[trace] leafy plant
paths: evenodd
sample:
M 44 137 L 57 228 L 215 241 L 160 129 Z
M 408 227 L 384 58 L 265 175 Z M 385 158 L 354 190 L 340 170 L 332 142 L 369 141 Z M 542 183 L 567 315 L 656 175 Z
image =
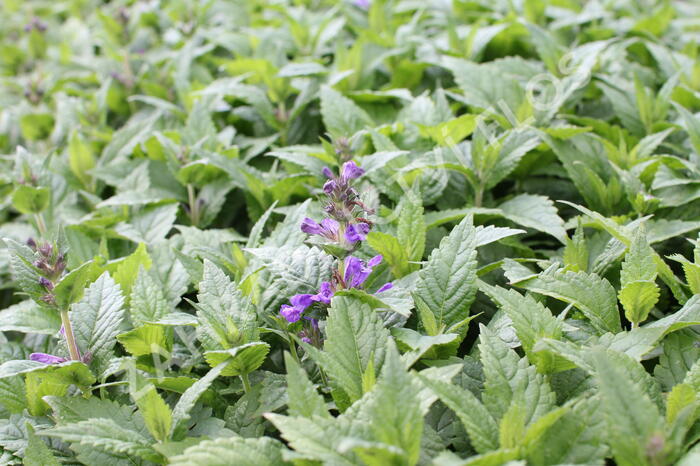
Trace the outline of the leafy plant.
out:
M 700 459 L 700 296 L 700 88 L 697 31 L 700 8 L 693 2 L 478 1 L 326 0 L 201 2 L 177 0 L 155 2 L 6 0 L 0 20 L 0 316 L 0 464 L 175 465 L 386 464 L 693 465 Z

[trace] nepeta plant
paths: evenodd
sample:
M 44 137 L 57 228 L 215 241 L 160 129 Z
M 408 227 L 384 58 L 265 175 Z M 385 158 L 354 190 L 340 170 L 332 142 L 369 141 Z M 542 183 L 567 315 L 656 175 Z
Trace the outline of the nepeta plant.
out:
M 362 203 L 352 181 L 362 176 L 365 172 L 352 161 L 347 161 L 341 167 L 339 176 L 335 176 L 328 167 L 324 167 L 323 173 L 328 179 L 322 187 L 327 199 L 323 209 L 328 216 L 319 223 L 308 217 L 303 220 L 300 227 L 302 232 L 321 237 L 321 241 L 314 242 L 336 257 L 336 265 L 331 274 L 331 280 L 322 282 L 317 294 L 297 294 L 290 298 L 290 304 L 281 305 L 280 313 L 290 324 L 300 320 L 304 312 L 315 307 L 324 308 L 331 304 L 331 299 L 338 290 L 353 289 L 361 289 L 375 266 L 381 264 L 382 256 L 378 255 L 365 262 L 351 255 L 367 237 L 373 224 L 363 216 L 375 213 Z M 319 343 L 318 318 L 308 311 L 304 318 L 310 323 L 303 331 L 302 340 L 308 343 L 312 342 Z M 375 292 L 380 293 L 391 288 L 393 283 L 386 283 Z
M 555 466 L 560 465 L 687 466 L 700 464 L 700 83 L 697 1 L 637 0 L 418 1 L 410 0 L 274 0 L 193 1 L 3 0 L 0 25 L 0 465 L 192 466 L 365 465 Z

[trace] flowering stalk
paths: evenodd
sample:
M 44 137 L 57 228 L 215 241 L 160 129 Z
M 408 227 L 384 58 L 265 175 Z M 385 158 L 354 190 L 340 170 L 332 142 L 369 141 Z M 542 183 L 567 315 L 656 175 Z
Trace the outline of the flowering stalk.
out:
M 30 238 L 26 243 L 36 254 L 37 259 L 32 263 L 38 271 L 40 275 L 38 282 L 46 292 L 40 299 L 43 303 L 56 308 L 56 298 L 54 294 L 55 283 L 59 280 L 66 267 L 66 262 L 64 254 L 58 252 L 57 246 L 48 242 L 38 244 L 34 239 Z M 71 360 L 79 361 L 83 360 L 78 349 L 67 309 L 61 309 L 60 312 L 62 323 L 61 334 L 64 336 Z M 32 353 L 29 358 L 34 361 L 42 362 L 46 364 L 54 364 L 64 362 L 67 360 L 61 357 L 44 353 Z
M 382 256 L 378 255 L 365 262 L 351 255 L 370 232 L 372 225 L 363 215 L 374 213 L 360 201 L 359 196 L 351 182 L 364 174 L 364 170 L 351 161 L 343 163 L 339 176 L 335 176 L 329 168 L 324 168 L 323 173 L 328 179 L 324 185 L 323 190 L 329 200 L 323 208 L 328 216 L 319 223 L 310 218 L 305 218 L 301 224 L 301 230 L 305 233 L 319 237 L 315 243 L 337 258 L 337 268 L 333 271 L 331 280 L 322 283 L 316 294 L 298 294 L 290 297 L 290 304 L 281 305 L 280 313 L 288 323 L 298 322 L 307 309 L 314 307 L 327 308 L 336 292 L 345 289 L 361 289 L 374 268 L 382 261 Z M 299 333 L 303 342 L 320 344 L 320 333 L 317 319 L 307 316 L 303 316 L 310 324 Z M 393 287 L 390 282 L 380 287 L 378 294 Z

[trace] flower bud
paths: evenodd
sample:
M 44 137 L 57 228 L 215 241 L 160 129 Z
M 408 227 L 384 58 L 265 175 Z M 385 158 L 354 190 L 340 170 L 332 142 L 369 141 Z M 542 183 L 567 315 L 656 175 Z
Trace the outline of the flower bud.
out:
M 45 277 L 40 277 L 38 281 L 41 286 L 42 286 L 49 291 L 53 289 L 54 287 L 53 283 L 48 279 Z

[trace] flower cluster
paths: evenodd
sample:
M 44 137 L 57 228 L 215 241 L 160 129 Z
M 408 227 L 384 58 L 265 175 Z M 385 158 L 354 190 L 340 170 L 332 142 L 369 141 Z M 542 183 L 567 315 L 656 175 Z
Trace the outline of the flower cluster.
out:
M 382 262 L 382 256 L 378 255 L 365 262 L 358 258 L 348 254 L 357 248 L 371 230 L 372 223 L 362 215 L 374 213 L 360 201 L 358 194 L 351 182 L 363 175 L 364 171 L 353 162 L 349 161 L 343 164 L 339 176 L 335 176 L 329 168 L 324 168 L 323 173 L 328 179 L 324 185 L 323 190 L 329 200 L 323 208 L 328 216 L 319 223 L 306 217 L 301 224 L 301 231 L 311 235 L 316 235 L 322 238 L 324 246 L 334 246 L 326 249 L 337 256 L 338 269 L 334 271 L 331 281 L 323 282 L 316 294 L 298 294 L 291 297 L 290 304 L 281 305 L 280 313 L 290 324 L 299 321 L 306 310 L 315 305 L 327 306 L 336 292 L 343 289 L 361 289 L 374 268 Z M 308 334 L 318 334 L 318 327 L 316 319 L 304 316 L 311 322 L 311 328 L 302 331 L 302 340 L 309 340 Z M 378 289 L 377 294 L 393 287 L 390 282 Z
M 324 168 L 323 173 L 328 179 L 324 185 L 323 190 L 329 200 L 323 208 L 328 216 L 319 223 L 312 219 L 306 217 L 301 224 L 301 231 L 311 235 L 317 235 L 324 239 L 326 243 L 334 243 L 349 252 L 356 248 L 359 242 L 365 239 L 371 228 L 371 222 L 363 217 L 364 213 L 373 214 L 372 210 L 368 208 L 360 201 L 358 193 L 352 185 L 351 181 L 363 175 L 365 171 L 350 160 L 342 165 L 340 176 L 336 177 L 328 167 Z
M 331 281 L 322 283 L 317 294 L 298 294 L 293 296 L 290 300 L 291 305 L 283 305 L 279 311 L 287 321 L 291 323 L 298 321 L 304 311 L 315 303 L 330 304 L 332 298 L 339 289 L 361 289 L 364 283 L 371 273 L 374 267 L 381 263 L 382 259 L 382 255 L 378 255 L 365 262 L 353 256 L 347 257 L 344 261 L 344 267 L 345 271 L 343 275 L 335 273 Z M 377 290 L 377 294 L 392 288 L 392 283 L 387 283 Z
M 36 253 L 36 259 L 33 263 L 40 275 L 38 283 L 47 292 L 40 299 L 47 304 L 51 305 L 55 304 L 55 298 L 53 294 L 53 290 L 56 282 L 60 278 L 66 267 L 66 262 L 64 254 L 59 252 L 56 246 L 48 242 L 37 244 L 35 240 L 31 238 L 27 241 L 27 245 Z

